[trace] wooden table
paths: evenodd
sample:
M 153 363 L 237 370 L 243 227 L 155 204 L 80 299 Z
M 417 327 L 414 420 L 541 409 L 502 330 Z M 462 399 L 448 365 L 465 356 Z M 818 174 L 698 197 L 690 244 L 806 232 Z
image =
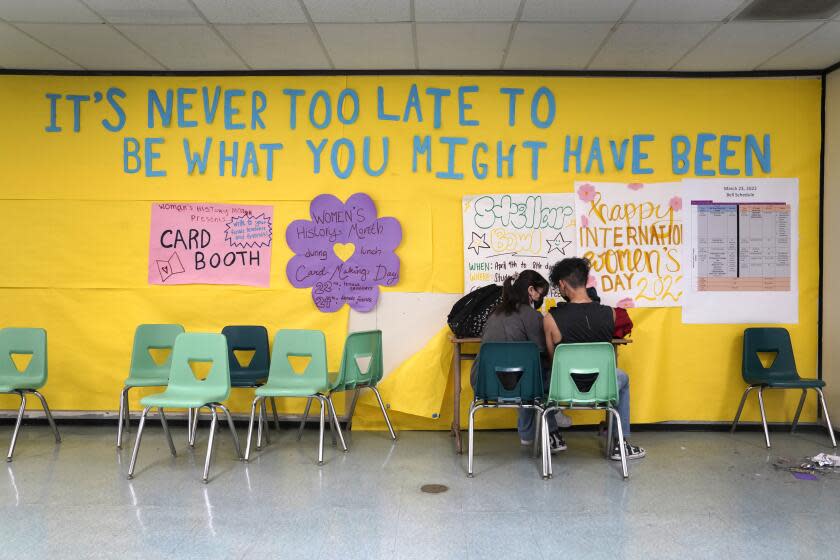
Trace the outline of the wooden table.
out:
M 481 338 L 458 338 L 451 335 L 450 340 L 454 346 L 452 375 L 454 391 L 454 403 L 453 418 L 451 428 L 451 432 L 455 439 L 455 449 L 458 454 L 462 454 L 462 444 L 460 420 L 461 378 L 461 364 L 462 360 L 473 360 L 477 357 L 476 353 L 462 351 L 462 345 L 471 344 L 480 344 Z M 615 347 L 632 343 L 631 339 L 616 338 L 611 341 Z

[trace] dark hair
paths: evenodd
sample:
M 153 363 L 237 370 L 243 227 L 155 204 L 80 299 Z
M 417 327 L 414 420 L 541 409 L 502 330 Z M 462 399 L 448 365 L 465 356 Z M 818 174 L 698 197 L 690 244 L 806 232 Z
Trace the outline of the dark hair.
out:
M 502 299 L 501 303 L 497 306 L 496 311 L 509 315 L 516 312 L 520 304 L 530 305 L 530 301 L 528 291 L 528 287 L 533 287 L 538 290 L 548 291 L 549 285 L 545 278 L 539 273 L 533 270 L 528 269 L 519 273 L 515 280 L 512 276 L 508 277 L 503 284 Z M 535 307 L 541 307 L 542 300 L 535 302 Z
M 553 286 L 557 286 L 561 280 L 566 282 L 571 288 L 579 288 L 585 286 L 588 280 L 591 264 L 586 258 L 570 257 L 557 262 L 551 267 L 549 278 Z

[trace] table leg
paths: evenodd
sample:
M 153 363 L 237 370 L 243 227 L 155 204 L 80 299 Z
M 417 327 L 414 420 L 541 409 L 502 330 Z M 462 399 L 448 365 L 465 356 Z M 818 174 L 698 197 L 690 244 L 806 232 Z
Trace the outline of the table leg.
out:
M 452 424 L 451 429 L 455 439 L 455 449 L 458 454 L 462 454 L 462 446 L 460 420 L 461 381 L 461 352 L 460 343 L 454 343 L 453 362 L 453 369 L 452 367 L 453 376 L 454 406 Z

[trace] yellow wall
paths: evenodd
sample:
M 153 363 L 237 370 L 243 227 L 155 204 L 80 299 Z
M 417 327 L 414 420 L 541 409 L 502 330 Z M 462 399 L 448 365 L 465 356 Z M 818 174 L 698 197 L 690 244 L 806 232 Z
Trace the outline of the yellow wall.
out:
M 491 192 L 571 192 L 574 180 L 625 181 L 665 181 L 684 178 L 671 172 L 670 138 L 677 134 L 772 135 L 772 172 L 759 175 L 800 178 L 800 324 L 790 326 L 801 373 L 813 376 L 816 366 L 820 81 L 816 79 L 693 79 L 497 77 L 48 77 L 0 76 L 0 157 L 4 164 L 0 200 L 6 233 L 0 254 L 3 265 L 0 299 L 4 325 L 44 326 L 49 332 L 50 379 L 45 392 L 55 410 L 113 410 L 128 366 L 133 329 L 141 322 L 180 322 L 190 331 L 216 331 L 226 324 L 264 324 L 272 331 L 284 327 L 324 329 L 329 341 L 330 362 L 336 366 L 347 323 L 347 311 L 326 315 L 316 312 L 308 291 L 291 288 L 283 271 L 291 254 L 282 237 L 290 221 L 307 217 L 309 199 L 326 191 L 343 198 L 359 190 L 372 195 L 383 215 L 396 216 L 403 224 L 401 281 L 393 289 L 406 292 L 461 292 L 463 283 L 460 200 L 464 194 Z M 677 420 L 717 421 L 731 419 L 741 391 L 739 325 L 682 325 L 679 309 L 634 309 L 634 344 L 620 352 L 620 365 L 631 373 L 633 422 Z M 152 286 L 147 284 L 150 203 L 155 201 L 242 202 L 274 205 L 275 229 L 270 289 L 230 286 Z M 147 89 L 218 86 L 266 92 L 265 130 L 225 130 L 220 113 L 212 124 L 185 129 L 146 128 Z M 275 158 L 273 181 L 266 180 L 263 159 L 258 177 L 220 177 L 215 155 L 204 175 L 186 175 L 182 142 L 187 137 L 195 147 L 207 137 L 225 141 L 283 142 L 284 148 Z M 438 180 L 433 173 L 444 170 L 445 148 L 436 138 L 449 135 L 488 142 L 492 159 L 496 142 L 545 141 L 538 180 L 531 180 L 531 153 L 517 147 L 514 177 L 497 178 L 493 159 L 486 180 L 472 178 L 469 149 L 458 149 L 456 161 L 464 180 Z M 115 117 L 106 102 L 83 104 L 80 132 L 72 132 L 72 105 L 64 99 L 58 104 L 61 133 L 49 133 L 49 93 L 92 95 L 112 87 L 124 89 L 127 126 L 117 133 L 104 130 L 99 121 Z M 308 100 L 317 89 L 329 91 L 333 102 L 344 87 L 356 89 L 362 102 L 358 122 L 317 130 L 308 123 Z M 320 174 L 314 174 L 306 139 L 343 137 L 357 142 L 356 169 L 348 180 L 335 177 L 326 158 Z M 646 146 L 654 174 L 641 177 L 613 168 L 606 140 L 653 133 L 657 139 Z M 606 167 L 604 174 L 564 172 L 562 155 L 565 136 L 601 137 Z M 164 137 L 156 167 L 168 171 L 165 178 L 123 173 L 123 137 Z M 478 127 L 458 126 L 457 91 L 444 100 L 441 129 L 433 129 L 431 98 L 422 93 L 428 87 L 457 88 L 464 85 L 479 85 L 480 92 L 468 95 Z M 424 123 L 382 121 L 376 117 L 377 86 L 384 87 L 386 112 L 402 114 L 408 89 L 415 83 L 420 87 Z M 530 121 L 530 98 L 541 85 L 553 91 L 557 101 L 556 121 L 550 128 L 537 128 Z M 381 177 L 368 177 L 361 169 L 361 138 L 372 136 L 375 166 L 381 161 L 380 136 L 390 137 L 390 165 Z M 433 172 L 412 172 L 411 142 L 414 134 L 433 135 Z M 771 421 L 791 418 L 796 396 L 770 395 L 768 408 Z M 283 88 L 304 88 L 308 95 L 299 105 L 297 130 L 289 130 L 289 104 Z M 514 128 L 507 123 L 508 97 L 498 94 L 501 87 L 523 87 Z M 441 420 L 418 421 L 398 414 L 398 425 L 435 428 L 445 425 L 449 407 L 445 405 Z M 239 118 L 248 124 L 250 100 L 247 96 Z M 201 98 L 194 97 L 193 115 L 201 122 Z M 366 425 L 373 411 L 363 408 L 359 425 Z M 244 410 L 245 394 L 234 398 L 235 409 Z M 0 408 L 14 408 L 13 399 L 2 397 Z M 755 419 L 757 410 L 751 405 L 746 418 Z M 717 170 L 716 148 L 709 167 Z M 814 419 L 813 402 L 804 417 Z

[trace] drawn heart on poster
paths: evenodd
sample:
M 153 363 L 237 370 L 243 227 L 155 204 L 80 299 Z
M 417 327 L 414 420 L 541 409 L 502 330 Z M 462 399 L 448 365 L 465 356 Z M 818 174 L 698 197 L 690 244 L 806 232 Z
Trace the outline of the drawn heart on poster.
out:
M 347 243 L 335 243 L 333 247 L 333 251 L 338 258 L 345 262 L 355 253 L 356 248 L 355 243 L 349 242 Z

